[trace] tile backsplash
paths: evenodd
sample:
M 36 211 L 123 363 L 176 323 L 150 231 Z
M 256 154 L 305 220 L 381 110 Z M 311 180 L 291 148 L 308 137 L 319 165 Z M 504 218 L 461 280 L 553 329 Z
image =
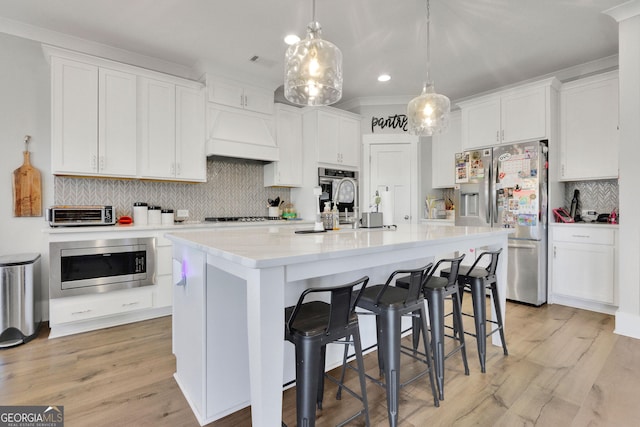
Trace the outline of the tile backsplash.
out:
M 282 200 L 290 201 L 290 188 L 264 188 L 263 173 L 263 162 L 228 158 L 212 157 L 207 159 L 207 183 L 188 183 L 92 178 L 54 177 L 54 203 L 73 205 L 113 205 L 117 216 L 132 215 L 133 202 L 145 202 L 168 209 L 189 209 L 189 220 L 201 220 L 209 216 L 264 216 L 268 215 L 267 200 L 278 197 Z
M 609 213 L 615 208 L 619 207 L 618 196 L 619 194 L 618 180 L 603 180 L 587 181 L 565 182 L 565 193 L 564 197 L 565 207 L 569 210 L 575 189 L 579 190 L 580 194 L 580 204 L 579 209 L 592 209 L 599 213 Z

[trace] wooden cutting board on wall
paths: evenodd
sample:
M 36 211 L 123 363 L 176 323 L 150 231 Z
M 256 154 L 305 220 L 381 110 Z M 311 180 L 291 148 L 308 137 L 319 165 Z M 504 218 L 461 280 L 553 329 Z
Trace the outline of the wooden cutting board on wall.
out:
M 42 216 L 42 195 L 41 176 L 40 171 L 32 166 L 30 162 L 30 151 L 24 151 L 24 160 L 23 165 L 16 169 L 13 173 L 14 217 L 31 217 Z M 24 142 L 28 142 L 27 138 Z

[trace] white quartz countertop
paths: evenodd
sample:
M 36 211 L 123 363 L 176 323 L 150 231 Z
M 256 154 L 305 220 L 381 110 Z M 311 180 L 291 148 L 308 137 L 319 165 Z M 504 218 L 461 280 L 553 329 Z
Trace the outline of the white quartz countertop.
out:
M 369 254 L 397 249 L 415 248 L 447 242 L 464 241 L 478 237 L 493 236 L 510 233 L 509 229 L 493 229 L 485 227 L 446 227 L 424 224 L 400 225 L 396 230 L 382 229 L 345 229 L 321 233 L 303 234 L 296 234 L 295 229 L 309 229 L 309 226 L 292 227 L 286 226 L 271 226 L 247 228 L 236 228 L 175 232 L 168 233 L 164 236 L 174 242 L 204 251 L 208 254 L 251 268 L 259 268 L 359 255 Z

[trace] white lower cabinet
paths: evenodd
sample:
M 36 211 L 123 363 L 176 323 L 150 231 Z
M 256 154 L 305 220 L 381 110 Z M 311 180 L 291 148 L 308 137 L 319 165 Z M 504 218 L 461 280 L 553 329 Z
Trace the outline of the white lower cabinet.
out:
M 53 299 L 50 303 L 50 323 L 55 324 L 73 322 L 106 316 L 115 315 L 152 307 L 153 303 L 153 290 L 149 288 L 138 288 L 120 291 L 116 291 L 105 294 L 80 296 L 65 298 Z
M 603 312 L 612 313 L 617 305 L 616 238 L 617 230 L 613 227 L 590 225 L 569 225 L 563 226 L 552 226 L 551 253 L 551 277 L 550 302 Z

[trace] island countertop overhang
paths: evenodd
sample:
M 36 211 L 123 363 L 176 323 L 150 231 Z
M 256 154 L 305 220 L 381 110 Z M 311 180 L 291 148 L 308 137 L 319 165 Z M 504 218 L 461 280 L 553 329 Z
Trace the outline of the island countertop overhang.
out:
M 293 227 L 266 226 L 243 229 L 219 229 L 203 231 L 188 231 L 167 233 L 166 237 L 173 242 L 182 244 L 248 268 L 264 268 L 326 260 L 357 255 L 374 254 L 395 249 L 409 249 L 441 244 L 444 240 L 450 243 L 458 241 L 462 243 L 474 238 L 482 238 L 492 235 L 507 235 L 511 230 L 482 227 L 443 227 L 424 224 L 399 225 L 396 230 L 380 229 L 365 229 L 330 231 L 324 233 L 296 234 Z

